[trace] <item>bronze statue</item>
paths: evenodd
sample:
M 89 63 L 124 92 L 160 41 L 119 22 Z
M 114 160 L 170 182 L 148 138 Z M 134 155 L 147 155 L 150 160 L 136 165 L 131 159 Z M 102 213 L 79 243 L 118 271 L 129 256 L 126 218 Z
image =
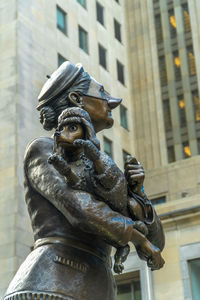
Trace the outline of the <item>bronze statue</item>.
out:
M 25 184 L 25 197 L 32 224 L 35 242 L 34 249 L 29 255 L 16 274 L 7 291 L 4 300 L 19 299 L 92 300 L 112 300 L 116 299 L 115 285 L 111 269 L 110 251 L 112 246 L 117 247 L 115 267 L 115 271 L 121 272 L 123 268 L 122 264 L 129 252 L 128 242 L 132 242 L 135 246 L 139 257 L 147 262 L 148 266 L 153 270 L 161 268 L 165 262 L 160 255 L 164 245 L 164 236 L 161 223 L 150 202 L 141 188 L 144 178 L 144 172 L 142 167 L 135 158 L 129 157 L 125 166 L 125 177 L 110 158 L 101 151 L 95 132 L 111 127 L 113 123 L 111 111 L 120 104 L 121 99 L 114 98 L 104 91 L 103 86 L 97 82 L 84 71 L 81 65 L 74 65 L 69 62 L 64 62 L 50 77 L 45 84 L 39 96 L 40 120 L 46 130 L 57 129 L 54 135 L 54 139 L 46 137 L 39 138 L 30 143 L 26 151 L 24 162 Z

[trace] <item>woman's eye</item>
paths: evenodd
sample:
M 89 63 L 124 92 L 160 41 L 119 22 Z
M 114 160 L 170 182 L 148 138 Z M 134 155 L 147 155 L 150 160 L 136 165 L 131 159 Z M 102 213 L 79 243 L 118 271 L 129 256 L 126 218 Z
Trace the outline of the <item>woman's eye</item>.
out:
M 69 127 L 69 131 L 72 132 L 76 131 L 78 129 L 77 125 L 72 125 Z

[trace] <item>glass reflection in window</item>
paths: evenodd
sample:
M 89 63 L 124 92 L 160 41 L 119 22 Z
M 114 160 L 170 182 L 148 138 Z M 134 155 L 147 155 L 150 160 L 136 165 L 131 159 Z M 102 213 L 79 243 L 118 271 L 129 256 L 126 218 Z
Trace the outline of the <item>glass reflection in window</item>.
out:
M 188 4 L 186 2 L 183 6 L 182 4 L 183 18 L 184 22 L 184 26 L 185 32 L 190 32 L 191 30 L 190 17 L 188 8 Z
M 193 103 L 194 113 L 195 120 L 196 122 L 200 122 L 200 100 L 199 95 L 197 90 L 195 91 L 193 91 L 192 95 L 193 99 Z
M 141 291 L 140 282 L 138 281 L 136 282 L 135 282 L 123 284 L 118 285 L 118 287 L 117 300 L 142 300 L 141 295 Z
M 183 145 L 183 150 L 184 158 L 188 158 L 191 157 L 191 150 L 188 142 L 184 142 Z
M 176 36 L 176 26 L 177 28 L 176 20 L 174 12 L 174 10 L 172 9 L 168 11 L 169 19 L 170 28 L 170 32 L 171 38 L 175 38 Z
M 178 81 L 181 79 L 181 61 L 179 56 L 178 51 L 174 51 L 173 54 L 174 66 L 175 76 L 175 80 Z
M 194 56 L 193 47 L 191 46 L 189 47 L 187 47 L 188 60 L 189 68 L 189 72 L 191 76 L 195 75 L 196 73 L 195 57 Z
M 189 261 L 190 272 L 191 278 L 191 284 L 192 288 L 193 300 L 199 300 L 200 290 L 199 277 L 200 279 L 200 259 L 197 259 Z
M 178 96 L 178 102 L 179 112 L 180 124 L 181 128 L 185 127 L 186 125 L 186 117 L 185 104 L 185 100 L 184 100 L 182 95 L 180 96 Z

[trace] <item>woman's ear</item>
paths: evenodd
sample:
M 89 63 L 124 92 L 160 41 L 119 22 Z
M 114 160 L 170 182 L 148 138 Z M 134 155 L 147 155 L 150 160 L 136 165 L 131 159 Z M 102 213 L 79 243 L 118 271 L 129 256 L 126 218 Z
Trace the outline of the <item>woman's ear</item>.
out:
M 73 103 L 73 106 L 77 106 L 78 107 L 83 108 L 83 103 L 82 105 L 81 97 L 78 93 L 74 92 L 71 92 L 68 94 L 68 98 L 72 105 Z

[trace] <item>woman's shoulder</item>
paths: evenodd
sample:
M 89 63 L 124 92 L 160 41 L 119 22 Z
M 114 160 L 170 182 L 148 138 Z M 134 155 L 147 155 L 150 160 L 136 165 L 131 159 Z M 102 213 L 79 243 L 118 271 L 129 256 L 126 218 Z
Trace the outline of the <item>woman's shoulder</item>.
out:
M 25 154 L 24 159 L 31 156 L 31 157 L 40 156 L 43 154 L 45 154 L 46 157 L 47 153 L 49 155 L 53 150 L 53 146 L 54 142 L 52 138 L 48 137 L 40 137 L 31 141 L 27 146 L 26 151 L 25 149 Z

